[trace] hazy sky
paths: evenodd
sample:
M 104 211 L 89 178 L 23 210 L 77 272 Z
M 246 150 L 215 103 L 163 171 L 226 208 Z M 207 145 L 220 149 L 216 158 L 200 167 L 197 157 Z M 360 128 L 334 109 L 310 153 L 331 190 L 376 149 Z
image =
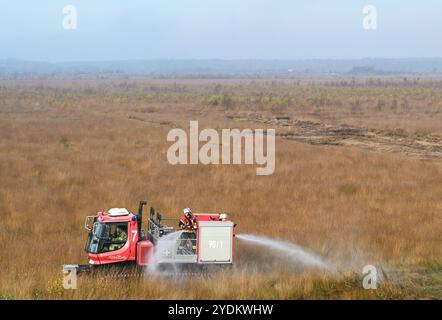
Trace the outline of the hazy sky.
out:
M 409 0 L 185 0 L 74 0 L 70 1 L 50 0 L 29 1 L 21 0 L 0 0 L 0 59 L 9 58 L 49 61 L 112 60 L 166 58 L 218 58 L 229 59 L 244 58 L 273 59 L 348 58 L 381 57 L 392 58 L 417 57 L 442 57 L 442 0 L 413 1 Z M 64 15 L 61 9 L 68 4 L 76 6 L 78 17 L 78 28 L 74 30 L 65 30 L 62 25 Z M 377 29 L 366 31 L 362 26 L 364 5 L 376 5 L 378 16 Z

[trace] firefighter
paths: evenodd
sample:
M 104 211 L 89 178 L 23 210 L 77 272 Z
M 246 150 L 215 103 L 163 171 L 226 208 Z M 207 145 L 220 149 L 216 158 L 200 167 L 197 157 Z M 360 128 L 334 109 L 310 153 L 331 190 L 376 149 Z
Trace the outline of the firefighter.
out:
M 195 231 L 197 228 L 197 218 L 192 212 L 190 208 L 184 208 L 183 211 L 183 215 L 181 216 L 179 224 L 180 228 L 184 230 L 180 238 L 178 252 L 181 254 L 196 254 L 196 236 Z
M 183 209 L 183 214 L 181 218 L 180 219 L 179 225 L 181 229 L 185 229 L 190 230 L 195 229 L 196 225 L 195 225 L 197 220 L 196 218 L 191 211 L 190 208 L 187 208 Z
M 112 242 L 119 242 L 117 243 L 112 243 L 109 247 L 109 251 L 112 251 L 117 250 L 124 246 L 125 243 L 127 239 L 127 235 L 125 231 L 120 228 L 117 227 L 115 232 L 112 237 Z

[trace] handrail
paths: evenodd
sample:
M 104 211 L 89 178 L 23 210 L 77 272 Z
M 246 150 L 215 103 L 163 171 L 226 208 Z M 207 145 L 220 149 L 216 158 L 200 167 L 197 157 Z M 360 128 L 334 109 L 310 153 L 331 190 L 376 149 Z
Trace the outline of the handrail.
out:
M 95 216 L 86 216 L 85 218 L 84 225 L 86 230 L 91 231 L 93 226 L 93 224 L 90 228 L 89 225 L 89 219 L 97 217 Z

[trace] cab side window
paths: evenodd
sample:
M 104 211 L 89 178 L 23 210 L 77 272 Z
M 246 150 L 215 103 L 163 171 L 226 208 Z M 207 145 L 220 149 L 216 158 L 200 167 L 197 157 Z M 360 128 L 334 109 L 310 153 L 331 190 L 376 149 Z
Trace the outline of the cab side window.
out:
M 123 247 L 127 241 L 128 237 L 127 238 L 128 227 L 127 223 L 121 224 L 116 223 L 112 223 L 110 226 L 110 239 L 108 243 L 104 246 L 103 251 L 104 251 L 108 252 L 117 250 Z

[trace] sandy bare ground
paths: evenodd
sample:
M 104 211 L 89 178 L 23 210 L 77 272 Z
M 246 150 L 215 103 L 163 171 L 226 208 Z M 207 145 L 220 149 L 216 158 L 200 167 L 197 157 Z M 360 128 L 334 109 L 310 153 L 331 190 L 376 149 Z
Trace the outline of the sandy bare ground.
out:
M 288 116 L 274 117 L 267 118 L 256 115 L 245 118 L 242 116 L 229 115 L 228 119 L 240 121 L 252 121 L 258 123 L 262 123 L 269 127 L 276 128 L 277 135 L 285 139 L 292 140 L 313 145 L 327 145 L 359 148 L 377 152 L 388 153 L 401 153 L 405 155 L 422 159 L 437 160 L 442 160 L 442 137 L 435 134 L 412 134 L 400 129 L 392 130 L 384 130 L 358 127 L 346 125 L 332 125 L 324 122 L 296 119 Z

